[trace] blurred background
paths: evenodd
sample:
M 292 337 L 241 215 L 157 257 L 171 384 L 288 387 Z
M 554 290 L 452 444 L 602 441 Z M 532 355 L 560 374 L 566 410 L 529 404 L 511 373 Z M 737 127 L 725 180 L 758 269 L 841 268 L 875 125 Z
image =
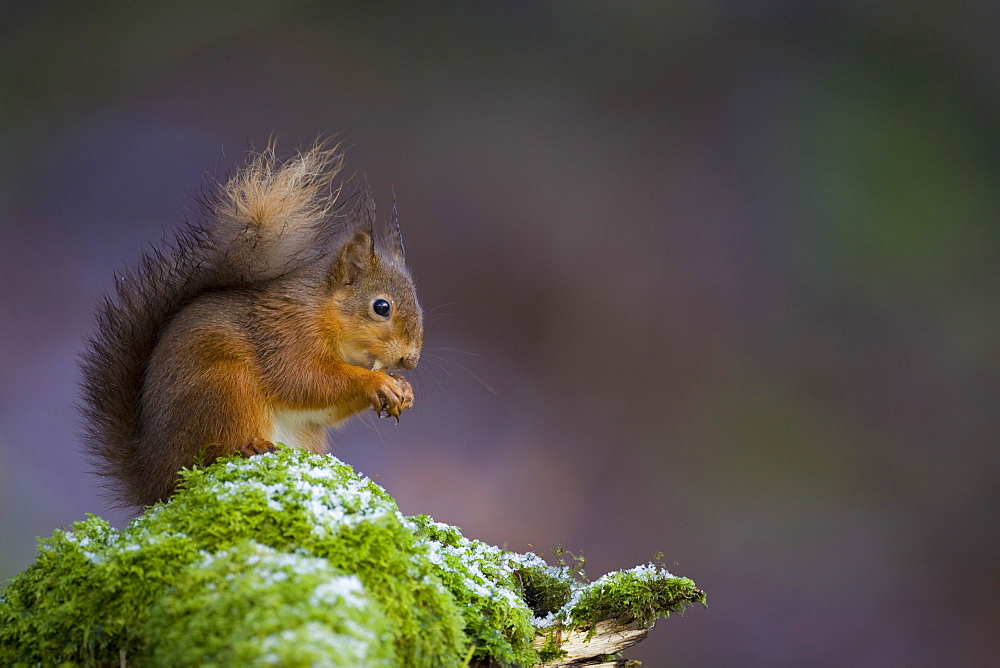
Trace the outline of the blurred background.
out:
M 654 665 L 984 665 L 1000 652 L 1000 532 L 999 234 L 1000 13 L 993 2 L 866 2 L 513 2 L 506 3 L 174 2 L 144 3 L 4 2 L 0 15 L 0 579 L 33 561 L 36 537 L 95 512 L 123 525 L 127 516 L 110 511 L 78 450 L 77 357 L 92 326 L 94 304 L 119 271 L 197 210 L 194 196 L 208 177 L 221 177 L 274 134 L 284 155 L 336 131 L 351 145 L 348 168 L 366 173 L 386 216 L 395 191 L 409 259 L 427 316 L 426 353 L 413 373 L 418 403 L 397 427 L 365 418 L 332 435 L 332 452 L 384 485 L 408 514 L 426 512 L 486 542 L 552 556 L 558 546 L 585 555 L 590 576 L 646 562 L 659 550 L 671 571 L 692 578 L 708 592 L 710 607 L 664 621 L 628 655 Z

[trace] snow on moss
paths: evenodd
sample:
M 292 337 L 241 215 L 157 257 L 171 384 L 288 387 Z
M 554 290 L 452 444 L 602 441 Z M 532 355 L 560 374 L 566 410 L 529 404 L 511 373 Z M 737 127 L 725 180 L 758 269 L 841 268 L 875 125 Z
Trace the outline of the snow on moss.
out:
M 693 581 L 675 576 L 665 569 L 652 563 L 621 571 L 614 571 L 603 576 L 591 583 L 575 585 L 571 597 L 554 616 L 568 626 L 580 628 L 587 628 L 604 619 L 615 619 L 620 626 L 632 624 L 648 627 L 659 617 L 666 617 L 675 612 L 683 615 L 685 605 L 705 601 L 704 593 L 697 589 Z
M 331 566 L 326 559 L 297 554 L 282 553 L 254 541 L 247 541 L 201 560 L 195 568 L 186 569 L 170 586 L 170 595 L 158 597 L 150 607 L 143 634 L 148 640 L 148 661 L 162 665 L 242 665 L 268 663 L 287 665 L 344 665 L 387 666 L 396 664 L 390 623 L 377 601 L 365 591 L 358 575 L 346 575 Z
M 81 664 L 206 665 L 276 664 L 292 666 L 463 665 L 469 656 L 503 665 L 525 665 L 539 661 L 533 645 L 537 633 L 556 623 L 585 625 L 606 612 L 648 622 L 698 598 L 692 583 L 651 565 L 608 575 L 590 584 L 581 583 L 565 565 L 551 566 L 535 554 L 514 554 L 463 536 L 460 530 L 423 516 L 406 518 L 385 490 L 335 458 L 285 448 L 249 459 L 233 458 L 183 472 L 183 486 L 168 503 L 155 505 L 120 531 L 94 516 L 41 542 L 36 562 L 9 582 L 0 594 L 0 664 Z

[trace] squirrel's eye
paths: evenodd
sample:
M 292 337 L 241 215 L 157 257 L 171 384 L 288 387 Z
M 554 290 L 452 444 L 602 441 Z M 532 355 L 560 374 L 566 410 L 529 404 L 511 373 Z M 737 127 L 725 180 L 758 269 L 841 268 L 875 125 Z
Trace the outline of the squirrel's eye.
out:
M 390 310 L 390 304 L 384 299 L 376 299 L 372 304 L 372 308 L 374 312 L 378 315 L 382 317 L 388 317 Z

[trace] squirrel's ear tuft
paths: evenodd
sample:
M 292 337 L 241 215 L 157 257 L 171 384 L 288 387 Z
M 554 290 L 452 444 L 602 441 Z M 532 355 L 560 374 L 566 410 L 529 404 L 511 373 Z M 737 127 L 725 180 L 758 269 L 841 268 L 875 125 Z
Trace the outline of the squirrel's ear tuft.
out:
M 395 192 L 393 190 L 393 197 L 392 220 L 395 236 L 394 243 L 390 242 L 389 246 L 391 254 L 401 265 L 405 265 L 405 250 L 402 239 L 396 202 Z
M 359 230 L 351 240 L 346 243 L 339 253 L 336 261 L 331 270 L 331 285 L 334 289 L 355 283 L 358 279 L 371 265 L 373 258 L 373 241 L 369 233 Z

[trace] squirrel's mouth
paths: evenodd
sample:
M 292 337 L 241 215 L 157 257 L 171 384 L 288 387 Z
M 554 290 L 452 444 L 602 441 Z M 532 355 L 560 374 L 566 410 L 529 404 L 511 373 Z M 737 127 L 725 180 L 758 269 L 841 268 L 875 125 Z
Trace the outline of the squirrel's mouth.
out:
M 361 350 L 349 350 L 344 354 L 343 358 L 348 364 L 368 370 L 377 371 L 388 371 L 390 366 L 381 360 L 380 357 L 373 352 Z
M 373 371 L 388 370 L 388 365 L 384 364 L 374 353 L 368 353 L 365 357 L 363 363 L 357 365 Z

